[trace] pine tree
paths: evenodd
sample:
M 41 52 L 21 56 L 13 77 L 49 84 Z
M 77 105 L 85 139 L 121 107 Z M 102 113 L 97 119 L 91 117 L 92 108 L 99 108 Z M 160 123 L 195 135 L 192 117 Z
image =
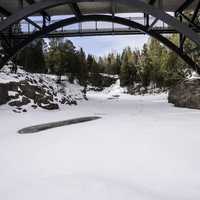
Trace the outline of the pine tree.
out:
M 46 69 L 45 58 L 43 49 L 44 43 L 45 45 L 44 40 L 41 39 L 37 40 L 36 40 L 26 47 L 20 52 L 18 54 L 16 60 L 17 64 L 23 66 L 25 70 L 34 73 L 45 73 L 46 71 Z
M 122 63 L 120 73 L 120 78 L 121 86 L 129 86 L 134 85 L 134 83 L 138 80 L 137 71 L 136 62 L 135 64 L 134 56 L 133 52 L 132 52 L 130 47 L 129 47 L 125 49 L 124 50 L 122 54 Z
M 79 54 L 78 57 L 79 55 L 79 60 L 80 64 L 79 62 L 80 69 L 78 74 L 79 74 L 78 78 L 81 85 L 85 86 L 85 87 L 87 86 L 88 74 L 88 68 L 86 58 L 85 53 L 82 48 L 81 48 L 78 54 Z

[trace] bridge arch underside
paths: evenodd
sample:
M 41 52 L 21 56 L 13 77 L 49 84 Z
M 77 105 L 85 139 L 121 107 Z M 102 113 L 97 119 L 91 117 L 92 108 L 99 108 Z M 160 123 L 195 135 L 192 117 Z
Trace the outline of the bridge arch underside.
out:
M 31 34 L 28 38 L 21 41 L 15 45 L 6 52 L 6 50 L 4 56 L 1 60 L 0 68 L 10 59 L 21 49 L 34 40 L 47 34 L 61 27 L 70 25 L 82 22 L 93 21 L 98 21 L 111 22 L 119 24 L 138 29 L 157 39 L 166 46 L 170 49 L 175 52 L 194 70 L 200 74 L 200 67 L 185 53 L 181 47 L 176 45 L 160 34 L 152 29 L 153 25 L 152 23 L 149 28 L 149 26 L 143 25 L 138 23 L 121 17 L 117 17 L 113 15 L 80 15 L 65 19 L 47 26 L 42 27 L 41 29 Z M 160 9 L 150 5 L 140 0 L 133 0 L 135 1 L 127 0 L 114 0 L 114 2 L 125 4 L 130 6 L 134 6 L 143 11 L 146 15 L 150 15 L 174 28 L 178 33 L 184 37 L 189 39 L 194 42 L 200 48 L 200 38 L 190 25 L 183 24 L 176 18 L 171 16 Z M 38 3 L 35 3 L 24 8 L 15 13 L 10 16 L 5 20 L 0 23 L 0 34 L 3 34 L 5 30 L 7 30 L 13 25 L 17 23 L 21 20 L 33 15 L 35 13 L 43 11 L 49 8 L 55 7 L 61 5 L 72 3 L 72 0 L 56 0 L 58 1 L 50 0 L 46 0 Z M 104 2 L 104 0 L 74 0 L 73 2 Z
M 192 67 L 192 69 L 200 73 L 200 69 L 199 69 L 194 61 L 177 46 L 173 43 L 167 38 L 158 33 L 153 30 L 149 30 L 148 27 L 142 25 L 136 22 L 123 18 L 119 17 L 115 17 L 108 15 L 85 15 L 87 16 L 82 16 L 78 18 L 77 17 L 73 17 L 62 20 L 45 27 L 41 30 L 33 33 L 27 38 L 22 41 L 17 45 L 14 48 L 10 49 L 9 53 L 3 58 L 3 62 L 2 65 L 4 64 L 17 54 L 18 52 L 30 43 L 36 39 L 39 38 L 43 37 L 49 33 L 57 29 L 65 26 L 69 26 L 75 24 L 83 22 L 97 21 L 108 22 L 116 23 L 122 25 L 132 28 L 135 28 L 140 30 L 152 37 L 156 38 L 158 40 L 163 44 L 182 58 L 188 65 Z

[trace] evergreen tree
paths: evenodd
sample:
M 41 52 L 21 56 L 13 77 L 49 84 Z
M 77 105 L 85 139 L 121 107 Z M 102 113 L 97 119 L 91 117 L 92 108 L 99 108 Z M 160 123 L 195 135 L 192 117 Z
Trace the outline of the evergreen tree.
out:
M 67 40 L 63 41 L 64 40 L 60 39 L 55 38 L 57 39 L 52 39 L 49 44 L 50 45 L 47 56 L 46 61 L 50 70 L 51 73 L 54 73 L 61 77 L 61 75 L 67 74 L 69 75 L 69 79 L 72 83 L 74 80 L 74 79 L 78 77 L 78 73 L 80 69 L 80 62 L 78 53 L 75 48 L 75 47 L 71 41 Z
M 80 70 L 78 74 L 79 74 L 78 78 L 81 85 L 84 85 L 85 87 L 87 86 L 88 74 L 88 68 L 86 58 L 85 53 L 82 48 L 81 48 L 79 52 L 78 51 L 79 57 L 79 62 Z
M 98 64 L 93 56 L 89 54 L 87 58 L 87 62 L 88 70 L 90 73 L 89 72 L 89 77 L 91 85 L 98 87 L 101 87 L 102 83 L 101 81 L 102 81 L 100 76 L 101 68 L 99 64 L 98 66 Z
M 40 39 L 39 39 L 37 40 L 36 40 L 26 47 L 20 52 L 18 54 L 16 60 L 17 64 L 23 66 L 25 70 L 34 73 L 45 73 L 46 71 L 45 58 L 43 48 L 45 43 L 44 40 Z
M 120 76 L 121 86 L 129 86 L 134 84 L 134 82 L 136 82 L 138 78 L 137 75 L 137 71 L 133 54 L 130 47 L 129 47 L 125 49 L 124 50 L 122 54 L 122 63 L 120 72 Z
M 151 68 L 152 61 L 149 55 L 148 54 L 148 48 L 147 44 L 144 44 L 141 55 L 140 65 L 141 75 L 141 80 L 144 87 L 150 86 L 149 85 L 151 81 L 151 74 L 152 66 Z
M 153 38 L 151 38 L 151 40 L 149 42 L 148 51 L 148 55 L 151 59 L 151 76 L 150 78 L 152 82 L 156 84 L 157 87 L 161 87 L 161 86 L 163 83 L 163 78 L 161 69 L 162 63 L 163 50 L 164 48 L 159 42 L 159 41 Z

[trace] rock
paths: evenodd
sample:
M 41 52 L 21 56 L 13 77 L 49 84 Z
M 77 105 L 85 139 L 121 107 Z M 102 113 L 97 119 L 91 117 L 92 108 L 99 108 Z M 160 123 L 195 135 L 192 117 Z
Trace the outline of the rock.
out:
M 30 106 L 35 109 L 38 107 L 38 106 L 34 104 L 35 105 Z
M 131 85 L 127 87 L 128 94 L 135 95 L 141 95 L 147 93 L 147 89 L 142 86 L 142 84 L 140 84 L 136 83 L 136 84 Z
M 178 107 L 183 107 L 196 109 L 200 109 L 200 79 L 188 79 L 190 80 L 185 80 L 179 83 L 174 87 L 170 89 L 168 97 L 168 102 L 173 104 Z
M 37 94 L 34 99 L 34 103 L 39 104 L 37 105 L 43 104 L 47 104 L 52 101 L 53 101 L 53 96 L 47 96 L 39 94 Z
M 30 99 L 26 97 L 22 97 L 22 103 L 25 105 L 29 104 L 31 101 Z
M 0 82 L 0 105 L 7 103 L 9 101 L 8 90 L 8 85 L 6 84 L 1 84 Z
M 101 92 L 104 89 L 102 88 L 109 87 L 117 81 L 118 77 L 118 76 L 111 75 L 101 74 L 91 74 L 93 73 L 89 74 L 89 77 L 88 77 L 90 85 L 93 85 L 91 86 L 96 87 L 100 89 Z
M 21 113 L 21 111 L 15 110 L 12 111 L 16 113 Z
M 9 102 L 8 105 L 14 107 L 15 106 L 20 107 L 21 105 L 21 101 L 11 101 L 13 102 Z
M 68 101 L 66 97 L 62 97 L 60 101 L 61 104 L 64 104 Z
M 72 100 L 68 100 L 67 103 L 69 105 L 77 105 L 77 102 L 76 101 L 71 99 Z
M 40 105 L 41 108 L 49 110 L 55 110 L 59 109 L 59 108 L 58 104 L 54 103 L 50 103 L 46 105 Z
M 9 91 L 8 94 L 10 99 L 18 99 L 19 97 L 19 93 L 15 91 Z
M 22 92 L 22 96 L 23 95 L 31 99 L 35 99 L 37 94 L 39 94 L 44 95 L 45 93 L 45 91 L 41 88 L 37 86 L 31 85 L 30 85 L 27 83 L 23 84 L 22 85 L 21 83 L 20 88 Z
M 50 82 L 48 85 L 48 81 L 43 80 L 43 76 L 38 79 L 38 77 L 34 78 L 34 75 L 30 74 L 30 77 L 28 73 L 26 74 L 19 74 L 13 75 L 12 73 L 12 77 L 13 79 L 16 75 L 15 79 L 19 79 L 14 82 L 0 83 L 0 105 L 8 103 L 8 105 L 14 107 L 15 112 L 26 112 L 23 107 L 23 106 L 28 104 L 31 103 L 32 108 L 37 109 L 35 108 L 39 107 L 46 109 L 51 110 L 59 109 L 59 104 L 77 105 L 76 97 L 74 97 L 66 96 L 66 94 L 62 94 L 58 91 L 59 86 L 57 87 L 58 86 L 53 87 Z M 65 93 L 65 84 L 64 86 L 64 93 Z
M 17 100 L 9 102 L 8 105 L 13 106 L 19 107 L 29 104 L 31 102 L 30 99 L 29 99 L 26 97 L 22 97 L 22 100 Z

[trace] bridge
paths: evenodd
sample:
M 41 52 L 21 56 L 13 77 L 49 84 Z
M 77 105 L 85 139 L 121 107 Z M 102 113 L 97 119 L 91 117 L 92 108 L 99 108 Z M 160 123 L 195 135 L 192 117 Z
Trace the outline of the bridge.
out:
M 1 47 L 0 52 L 1 56 L 0 61 L 0 68 L 9 60 L 15 57 L 18 51 L 37 38 L 64 37 L 114 35 L 126 35 L 147 34 L 157 39 L 167 47 L 176 53 L 196 72 L 200 73 L 200 67 L 192 57 L 185 49 L 184 46 L 186 39 L 190 40 L 197 46 L 189 52 L 194 51 L 200 47 L 200 38 L 198 34 L 200 30 L 199 19 L 200 0 L 112 0 L 14 0 L 0 0 L 0 39 Z M 173 33 L 179 34 L 179 44 L 175 44 L 169 40 L 168 35 Z
M 113 23 L 115 22 L 109 22 L 93 21 L 91 22 L 80 22 L 76 24 L 69 26 L 64 26 L 42 36 L 42 38 L 65 37 L 72 37 L 91 36 L 95 36 L 116 35 L 139 35 L 144 34 L 146 33 L 138 29 L 129 26 L 125 26 L 118 24 Z M 25 39 L 29 37 L 34 32 L 38 30 L 37 27 L 36 27 L 29 22 L 25 20 L 23 20 L 19 23 L 21 28 L 16 30 L 16 31 L 11 34 L 8 33 L 10 32 L 4 32 L 4 36 L 11 39 L 17 38 L 20 39 Z M 152 28 L 152 30 L 153 30 L 161 34 L 166 34 L 177 33 L 177 31 L 163 22 L 158 20 Z M 145 25 L 145 17 L 143 16 L 139 16 L 135 17 L 125 17 L 126 20 L 134 21 L 143 25 Z M 46 25 L 51 25 L 49 24 L 57 23 L 61 20 L 65 18 L 59 16 L 59 19 L 51 19 L 53 20 L 47 22 Z M 35 22 L 38 26 L 42 27 L 43 25 L 43 20 L 39 19 L 40 20 L 35 20 Z M 156 18 L 150 17 L 148 22 L 152 23 L 155 19 Z M 0 39 L 3 39 L 2 35 L 0 35 Z

